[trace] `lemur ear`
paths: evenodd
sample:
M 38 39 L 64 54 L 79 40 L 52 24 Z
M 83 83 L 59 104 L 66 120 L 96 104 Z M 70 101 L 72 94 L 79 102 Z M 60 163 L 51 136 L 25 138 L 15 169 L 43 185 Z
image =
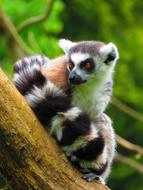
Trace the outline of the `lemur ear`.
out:
M 108 43 L 108 44 L 102 47 L 100 51 L 100 52 L 105 60 L 104 63 L 108 65 L 113 61 L 115 61 L 119 58 L 119 54 L 116 46 L 112 43 Z
M 60 39 L 58 43 L 61 48 L 62 48 L 65 53 L 66 54 L 67 54 L 70 48 L 76 44 L 76 43 L 66 39 Z

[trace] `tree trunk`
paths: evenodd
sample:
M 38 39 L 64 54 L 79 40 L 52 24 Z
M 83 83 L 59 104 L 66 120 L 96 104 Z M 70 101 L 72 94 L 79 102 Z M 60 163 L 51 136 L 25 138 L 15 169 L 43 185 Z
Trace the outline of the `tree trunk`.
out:
M 15 190 L 48 190 L 110 190 L 105 186 L 104 186 L 97 181 L 91 182 L 87 182 L 81 178 L 81 176 L 77 170 L 71 166 L 63 153 L 58 147 L 54 140 L 48 134 L 45 129 L 41 126 L 39 122 L 35 117 L 25 100 L 19 93 L 12 84 L 4 73 L 0 69 L 0 172 L 5 178 L 11 182 L 11 187 Z

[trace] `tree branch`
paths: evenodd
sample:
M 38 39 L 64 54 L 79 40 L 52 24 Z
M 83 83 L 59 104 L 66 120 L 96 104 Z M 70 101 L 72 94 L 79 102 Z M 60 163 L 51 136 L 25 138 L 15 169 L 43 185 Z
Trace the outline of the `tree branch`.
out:
M 136 170 L 140 173 L 143 174 L 143 165 L 137 162 L 136 161 L 129 158 L 118 153 L 116 153 L 116 157 L 115 157 L 117 161 L 121 162 L 131 167 Z
M 73 168 L 68 161 L 65 156 L 54 141 L 40 124 L 32 112 L 25 100 L 16 89 L 0 69 L 0 134 L 0 168 L 5 174 L 7 178 L 11 180 L 12 186 L 19 190 L 31 189 L 36 190 L 36 189 L 41 190 L 61 190 L 65 189 L 72 190 L 110 190 L 105 186 L 103 186 L 100 182 L 96 181 L 89 183 L 82 179 L 78 171 Z
M 137 156 L 139 159 L 142 155 L 143 157 L 143 148 L 138 145 L 134 144 L 130 142 L 118 135 L 116 135 L 116 139 L 119 144 L 124 147 L 130 150 L 137 152 Z
M 21 32 L 27 28 L 35 24 L 43 22 L 48 19 L 48 18 L 50 15 L 54 4 L 54 0 L 52 0 L 48 3 L 50 4 L 48 5 L 46 10 L 44 14 L 39 16 L 36 16 L 29 18 L 18 25 L 17 30 L 18 28 L 18 32 Z
M 16 49 L 17 53 L 16 51 L 15 55 L 16 53 L 20 55 L 19 57 L 26 55 L 32 54 L 33 53 L 31 49 L 26 46 L 26 45 L 21 38 L 12 22 L 11 21 L 4 13 L 2 9 L 2 7 L 0 7 L 0 27 L 1 33 L 4 37 L 6 42 L 7 47 L 8 45 L 8 50 L 10 47 L 12 52 L 13 51 Z M 10 46 L 14 45 L 13 46 L 13 47 Z
M 112 102 L 111 103 L 120 110 L 132 117 L 137 120 L 141 122 L 142 124 L 143 122 L 143 115 L 131 108 L 126 105 L 116 98 L 114 97 L 112 97 Z

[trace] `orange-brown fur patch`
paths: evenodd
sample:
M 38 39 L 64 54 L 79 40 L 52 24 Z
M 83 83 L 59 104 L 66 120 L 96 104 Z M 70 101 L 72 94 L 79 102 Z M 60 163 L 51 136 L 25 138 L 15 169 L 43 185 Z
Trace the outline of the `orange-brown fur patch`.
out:
M 63 56 L 56 58 L 51 60 L 51 61 L 48 62 L 48 64 L 44 65 L 41 70 L 42 74 L 49 80 L 53 82 L 56 86 L 64 90 L 67 88 L 68 82 L 68 74 L 67 65 L 68 61 L 67 63 L 67 58 L 64 56 Z

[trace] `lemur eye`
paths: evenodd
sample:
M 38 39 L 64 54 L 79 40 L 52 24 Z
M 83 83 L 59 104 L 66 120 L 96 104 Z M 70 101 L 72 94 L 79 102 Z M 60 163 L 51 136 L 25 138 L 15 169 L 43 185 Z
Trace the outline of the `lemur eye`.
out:
M 94 64 L 93 60 L 89 59 L 86 60 L 82 62 L 81 61 L 80 67 L 87 71 L 89 71 L 89 72 L 93 70 L 94 66 Z
M 69 63 L 67 66 L 68 70 L 72 71 L 71 70 L 73 69 L 74 65 L 73 63 Z
M 90 63 L 85 63 L 84 68 L 87 70 L 91 70 L 92 66 Z

